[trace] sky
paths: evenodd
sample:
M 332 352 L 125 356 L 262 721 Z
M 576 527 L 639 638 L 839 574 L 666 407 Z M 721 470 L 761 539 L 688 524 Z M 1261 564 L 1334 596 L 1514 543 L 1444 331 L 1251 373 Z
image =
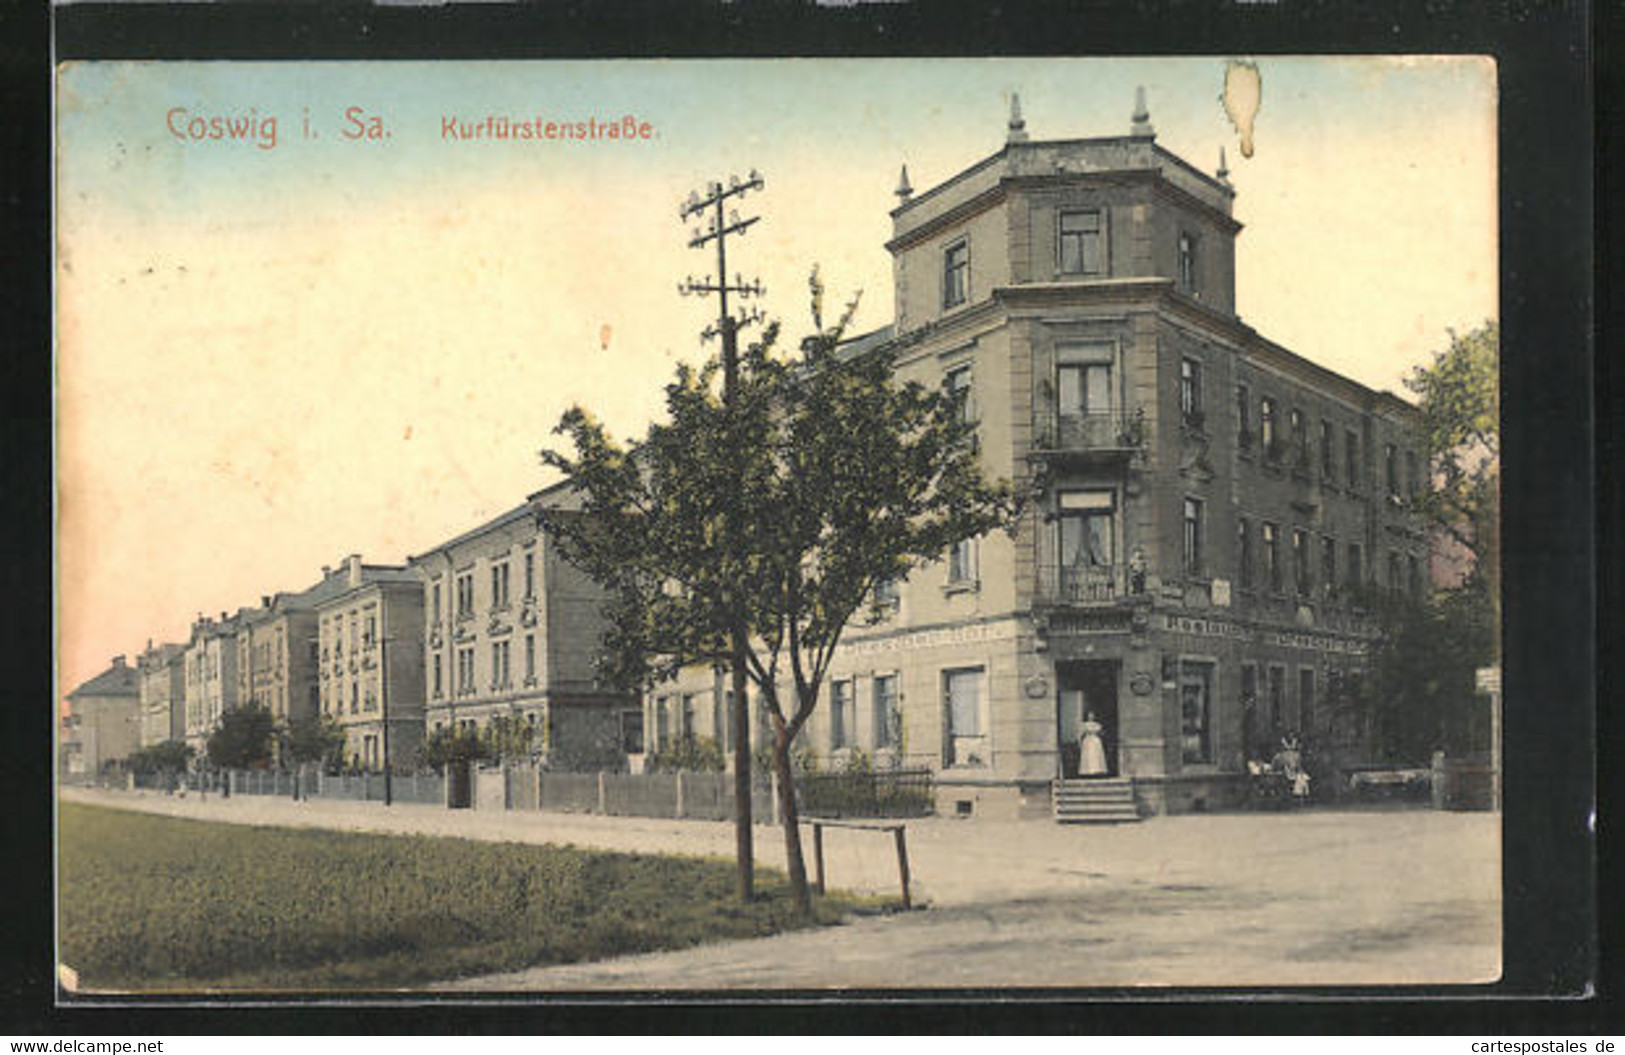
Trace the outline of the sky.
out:
M 891 321 L 890 212 L 902 163 L 918 194 L 1000 149 L 1014 92 L 1033 140 L 1127 134 L 1136 86 L 1144 86 L 1158 143 L 1210 173 L 1225 148 L 1237 197 L 1237 313 L 1266 337 L 1375 388 L 1394 389 L 1449 338 L 1496 315 L 1495 67 L 1476 58 L 1263 58 L 1253 157 L 1244 158 L 1220 100 L 1226 60 L 1221 58 L 62 64 L 57 77 L 56 232 L 56 411 L 58 680 L 63 693 L 151 641 L 184 641 L 196 614 L 233 611 L 277 590 L 302 590 L 351 552 L 371 563 L 397 563 L 512 507 L 549 481 L 537 457 L 564 409 L 580 402 L 626 438 L 652 420 L 675 363 L 706 354 L 697 337 L 716 307 L 676 293 L 685 275 L 704 276 L 713 257 L 690 249 L 678 203 L 710 181 L 759 170 L 766 186 L 739 204 L 762 221 L 730 247 L 730 268 L 767 286 L 760 306 L 794 334 L 808 331 L 807 272 L 818 264 L 833 307 L 861 290 L 857 332 Z M 648 138 L 503 141 L 447 139 L 443 122 L 486 118 L 648 123 Z M 246 138 L 208 138 L 214 119 L 236 123 Z

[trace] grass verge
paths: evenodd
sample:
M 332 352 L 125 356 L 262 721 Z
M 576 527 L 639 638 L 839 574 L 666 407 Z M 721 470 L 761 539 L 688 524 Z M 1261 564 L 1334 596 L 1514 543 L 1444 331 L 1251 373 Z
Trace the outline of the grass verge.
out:
M 758 869 L 758 898 L 747 906 L 737 902 L 732 862 L 418 836 L 377 835 L 217 824 L 66 803 L 59 810 L 60 954 L 89 989 L 148 992 L 354 990 L 400 989 L 466 976 L 691 946 L 703 942 L 768 935 L 805 925 L 795 917 L 787 882 L 780 873 Z M 835 896 L 816 899 L 813 923 L 831 923 L 859 903 Z

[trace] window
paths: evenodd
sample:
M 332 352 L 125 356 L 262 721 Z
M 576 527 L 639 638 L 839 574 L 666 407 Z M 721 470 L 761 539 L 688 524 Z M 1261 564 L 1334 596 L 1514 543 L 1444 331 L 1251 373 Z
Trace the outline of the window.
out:
M 1282 725 L 1285 706 L 1285 667 L 1273 666 L 1268 669 L 1268 715 L 1272 741 L 1278 741 L 1282 734 Z
M 524 557 L 524 596 L 527 600 L 535 597 L 535 552 L 525 552 Z
M 1305 417 L 1299 409 L 1293 408 L 1289 413 L 1289 423 L 1293 448 L 1295 467 L 1306 471 L 1310 461 L 1308 431 Z
M 474 606 L 473 573 L 467 572 L 456 576 L 456 614 L 459 619 L 466 619 L 473 615 Z
M 353 682 L 350 687 L 351 694 L 349 710 L 351 714 L 359 713 L 359 685 Z
M 656 742 L 657 746 L 664 746 L 669 743 L 670 733 L 669 708 L 669 697 L 661 696 L 656 699 L 654 705 Z
M 1271 590 L 1277 592 L 1281 590 L 1282 582 L 1278 548 L 1278 528 L 1274 523 L 1264 522 L 1262 526 L 1262 554 L 1265 572 L 1265 581 Z
M 1100 363 L 1084 364 L 1061 364 L 1057 369 L 1057 415 L 1064 420 L 1107 414 L 1111 411 L 1111 369 L 1109 364 Z
M 944 253 L 943 308 L 949 308 L 965 303 L 968 298 L 968 275 L 969 259 L 968 242 L 961 240 L 947 247 Z
M 493 608 L 499 609 L 509 607 L 509 565 L 505 562 L 491 566 L 492 596 L 491 604 Z
M 1111 596 L 1115 555 L 1113 532 L 1114 520 L 1114 494 L 1109 491 L 1063 492 L 1058 497 L 1057 537 L 1062 588 L 1066 597 L 1077 599 L 1094 596 Z
M 510 684 L 510 642 L 506 641 L 492 643 L 492 689 L 507 688 Z
M 1407 450 L 1405 454 L 1407 483 L 1407 493 L 1412 499 L 1419 498 L 1423 490 L 1423 482 L 1420 474 L 1418 456 L 1414 450 Z
M 377 700 L 377 692 L 373 683 L 369 682 L 364 695 L 364 710 L 368 712 L 376 711 L 378 707 Z
M 950 765 L 970 765 L 984 762 L 977 753 L 981 745 L 981 700 L 983 689 L 984 670 L 980 667 L 946 671 L 943 676 L 947 729 L 945 762 Z
M 872 596 L 873 606 L 884 611 L 894 611 L 900 607 L 900 588 L 898 580 L 891 578 L 877 580 L 874 584 Z
M 1253 566 L 1251 536 L 1251 521 L 1241 517 L 1238 521 L 1237 542 L 1237 576 L 1239 584 L 1243 589 L 1253 586 Z
M 1360 544 L 1352 542 L 1347 546 L 1347 562 L 1346 577 L 1347 585 L 1352 589 L 1358 589 L 1363 583 L 1362 548 Z
M 365 622 L 364 637 L 364 644 L 367 649 L 371 649 L 375 647 L 377 643 L 377 619 L 375 615 L 368 615 Z
M 527 684 L 532 683 L 536 676 L 536 659 L 535 638 L 534 634 L 526 634 L 525 639 L 525 678 Z
M 1101 214 L 1099 210 L 1061 211 L 1059 218 L 1059 236 L 1058 259 L 1060 272 L 1069 275 L 1102 275 L 1106 269 Z
M 1197 284 L 1197 263 L 1196 259 L 1197 245 L 1195 236 L 1187 232 L 1180 232 L 1177 245 L 1177 264 L 1178 282 L 1181 289 L 1187 292 L 1195 292 Z
M 1311 668 L 1299 668 L 1298 730 L 1304 737 L 1313 738 L 1316 733 L 1314 718 L 1316 699 L 1316 683 L 1315 670 Z
M 440 623 L 442 615 L 442 589 L 440 581 L 436 581 L 432 586 L 431 594 L 432 598 L 431 604 L 432 620 L 437 626 Z
M 620 714 L 620 735 L 622 751 L 628 754 L 642 754 L 644 750 L 644 716 L 640 710 L 626 710 Z
M 1202 374 L 1200 361 L 1189 357 L 1181 359 L 1179 396 L 1181 415 L 1186 424 L 1199 427 L 1203 422 Z
M 1335 594 L 1337 581 L 1336 567 L 1337 557 L 1337 548 L 1336 539 L 1329 537 L 1323 537 L 1322 541 L 1321 564 L 1321 573 L 1322 581 L 1326 595 L 1331 596 Z
M 1292 547 L 1294 563 L 1294 574 L 1296 591 L 1299 596 L 1308 596 L 1312 588 L 1309 549 L 1309 539 L 1307 531 L 1295 528 L 1292 533 Z
M 1359 436 L 1353 429 L 1345 430 L 1345 477 L 1347 485 L 1352 488 L 1356 488 L 1360 486 L 1362 478 L 1360 470 L 1360 445 Z
M 1210 711 L 1213 667 L 1211 663 L 1186 660 L 1181 662 L 1180 684 L 1182 760 L 1188 764 L 1202 764 L 1212 762 L 1212 753 Z
M 956 543 L 950 548 L 948 558 L 948 581 L 950 585 L 974 584 L 977 579 L 977 558 L 975 539 L 965 539 Z
M 694 735 L 695 724 L 694 720 L 695 702 L 695 696 L 691 693 L 684 693 L 681 698 L 681 703 L 679 735 L 683 740 L 691 739 Z
M 1260 400 L 1259 411 L 1260 433 L 1261 444 L 1266 458 L 1274 461 L 1279 455 L 1276 432 L 1276 405 L 1274 399 L 1264 396 Z
M 1330 482 L 1334 479 L 1335 447 L 1335 431 L 1332 422 L 1322 419 L 1320 429 L 1320 467 L 1323 480 Z
M 901 716 L 898 707 L 897 678 L 895 674 L 875 675 L 872 687 L 872 711 L 875 723 L 874 742 L 877 748 L 896 748 L 901 746 Z
M 1199 577 L 1203 570 L 1203 501 L 1187 497 L 1184 501 L 1183 530 L 1183 565 L 1187 577 Z
M 1387 569 L 1387 586 L 1392 591 L 1399 591 L 1402 586 L 1400 566 L 1400 554 L 1396 551 L 1391 550 L 1388 554 Z
M 358 650 L 358 635 L 359 629 L 355 611 L 348 614 L 348 625 L 350 645 L 352 653 Z
M 1422 593 L 1422 583 L 1419 559 L 1412 553 L 1406 557 L 1407 567 L 1407 588 L 1411 595 L 1420 597 Z
M 1236 386 L 1237 444 L 1244 451 L 1251 450 L 1253 439 L 1251 428 L 1251 396 L 1249 386 L 1243 383 Z
M 1385 482 L 1388 495 L 1396 498 L 1400 496 L 1399 464 L 1395 446 L 1391 443 L 1384 446 L 1384 466 Z
M 1241 672 L 1241 685 L 1240 700 L 1242 712 L 1242 735 L 1245 760 L 1251 760 L 1257 757 L 1256 731 L 1258 692 L 1258 672 L 1256 666 L 1250 663 L 1243 665 Z
M 458 649 L 457 655 L 458 663 L 458 677 L 457 690 L 460 694 L 473 692 L 475 687 L 474 660 L 474 650 L 472 646 Z
M 432 658 L 432 689 L 434 698 L 440 698 L 443 694 L 443 664 L 441 654 L 435 653 Z
M 975 417 L 973 402 L 973 377 L 970 363 L 963 363 L 948 370 L 945 375 L 944 386 L 949 395 L 958 403 L 960 420 L 965 423 L 974 423 Z
M 856 722 L 855 717 L 855 701 L 852 682 L 848 680 L 831 681 L 830 730 L 830 750 L 839 750 L 853 745 Z

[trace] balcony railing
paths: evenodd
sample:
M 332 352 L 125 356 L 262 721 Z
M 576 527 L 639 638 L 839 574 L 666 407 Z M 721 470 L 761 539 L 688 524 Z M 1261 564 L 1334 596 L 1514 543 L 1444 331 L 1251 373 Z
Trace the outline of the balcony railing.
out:
M 1136 590 L 1128 565 L 1087 565 L 1048 562 L 1038 566 L 1037 596 L 1040 601 L 1055 604 L 1095 604 L 1116 602 L 1133 594 Z
M 1060 414 L 1048 430 L 1040 430 L 1040 448 L 1062 451 L 1127 451 L 1140 447 L 1143 422 L 1139 415 L 1126 415 L 1120 412 L 1083 414 Z

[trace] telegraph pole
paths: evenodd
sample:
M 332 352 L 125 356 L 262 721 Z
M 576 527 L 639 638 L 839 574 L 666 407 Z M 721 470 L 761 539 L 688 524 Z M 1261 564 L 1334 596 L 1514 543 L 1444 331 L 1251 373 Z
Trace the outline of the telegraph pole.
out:
M 729 311 L 729 293 L 734 293 L 742 300 L 765 292 L 759 280 L 746 284 L 740 274 L 730 284 L 727 274 L 726 243 L 729 235 L 745 233 L 759 217 L 740 218 L 736 210 L 724 208 L 729 200 L 763 188 L 763 178 L 753 169 L 745 180 L 733 175 L 726 187 L 719 181 L 711 182 L 703 195 L 693 191 L 680 208 L 680 218 L 703 223 L 692 231 L 688 247 L 699 250 L 714 241 L 716 248 L 715 282 L 688 277 L 678 288 L 682 296 L 719 294 L 718 322 L 702 331 L 702 338 L 722 337 L 724 409 L 731 423 L 736 401 L 738 378 L 737 330 L 762 318 L 758 310 L 735 318 Z M 751 798 L 751 761 L 745 656 L 746 645 L 742 606 L 731 590 L 727 606 L 730 625 L 731 681 L 730 723 L 734 744 L 736 844 L 739 894 L 746 901 L 753 896 L 753 844 Z M 734 522 L 739 512 L 741 495 L 736 486 L 725 508 L 723 534 L 731 549 L 735 536 Z M 737 473 L 729 478 L 737 486 Z

